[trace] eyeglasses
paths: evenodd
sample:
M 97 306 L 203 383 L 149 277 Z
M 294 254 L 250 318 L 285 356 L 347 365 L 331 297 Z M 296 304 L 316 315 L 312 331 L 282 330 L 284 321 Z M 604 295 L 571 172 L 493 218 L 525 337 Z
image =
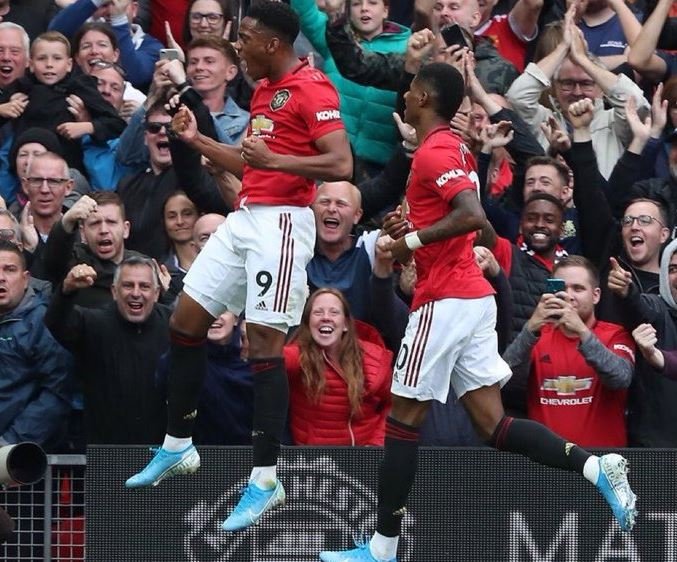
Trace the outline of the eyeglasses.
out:
M 146 122 L 144 126 L 146 131 L 152 134 L 159 134 L 163 128 L 168 135 L 170 128 L 170 122 Z
M 569 79 L 560 79 L 562 80 L 557 80 L 557 82 L 563 91 L 571 91 L 575 90 L 576 86 L 579 86 L 582 91 L 589 91 L 593 89 L 596 84 L 594 80 L 580 80 L 580 81 Z
M 192 12 L 190 15 L 190 19 L 192 23 L 199 24 L 205 18 L 209 24 L 214 25 L 219 23 L 223 18 L 223 14 L 213 13 L 208 13 Z
M 632 226 L 632 225 L 636 219 L 638 225 L 643 226 L 649 226 L 654 221 L 658 223 L 662 227 L 666 226 L 659 220 L 649 215 L 642 214 L 638 216 L 626 215 L 622 217 L 621 222 L 622 226 L 625 227 Z
M 28 185 L 32 188 L 40 188 L 46 181 L 48 188 L 52 189 L 56 189 L 62 186 L 67 182 L 70 181 L 70 178 L 55 178 L 33 177 L 24 178 Z
M 0 240 L 7 241 L 11 241 L 16 239 L 17 237 L 16 233 L 14 229 L 0 229 Z

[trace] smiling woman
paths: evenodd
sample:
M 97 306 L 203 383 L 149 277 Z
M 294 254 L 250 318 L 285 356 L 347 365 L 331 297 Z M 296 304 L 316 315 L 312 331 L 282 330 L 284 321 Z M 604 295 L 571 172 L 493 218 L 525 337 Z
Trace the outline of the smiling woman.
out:
M 386 348 L 377 332 L 367 325 L 353 320 L 347 302 L 341 293 L 334 289 L 318 289 L 308 300 L 304 309 L 301 324 L 292 341 L 284 350 L 285 364 L 290 384 L 290 428 L 295 445 L 366 445 L 383 446 L 385 432 L 385 418 L 389 409 L 392 353 Z

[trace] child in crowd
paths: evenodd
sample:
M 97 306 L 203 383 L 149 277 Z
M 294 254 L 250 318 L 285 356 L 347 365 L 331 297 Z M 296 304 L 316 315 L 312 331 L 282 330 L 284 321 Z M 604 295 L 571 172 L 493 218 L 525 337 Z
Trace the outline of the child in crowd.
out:
M 46 32 L 37 37 L 31 45 L 29 66 L 30 72 L 10 85 L 0 96 L 0 104 L 13 100 L 16 113 L 10 116 L 5 114 L 0 117 L 0 125 L 8 119 L 14 119 L 14 139 L 31 126 L 50 129 L 59 134 L 63 150 L 63 154 L 69 165 L 82 170 L 82 155 L 79 138 L 88 133 L 96 140 L 105 141 L 120 135 L 126 124 L 110 103 L 105 100 L 98 91 L 95 79 L 72 69 L 73 65 L 70 55 L 70 42 L 59 32 Z M 75 122 L 68 99 L 72 95 L 78 96 L 83 102 L 88 114 L 87 120 Z

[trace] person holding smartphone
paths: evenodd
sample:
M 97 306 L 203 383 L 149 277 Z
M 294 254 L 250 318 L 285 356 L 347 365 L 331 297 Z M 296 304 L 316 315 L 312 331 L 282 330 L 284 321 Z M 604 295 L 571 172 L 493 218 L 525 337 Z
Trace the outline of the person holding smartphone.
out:
M 527 411 L 529 419 L 538 421 L 570 441 L 586 447 L 624 447 L 628 444 L 625 418 L 627 390 L 632 380 L 635 360 L 634 343 L 629 333 L 620 325 L 597 320 L 594 308 L 600 299 L 599 274 L 593 264 L 583 256 L 571 255 L 558 262 L 553 269 L 553 278 L 547 280 L 548 292 L 544 293 L 531 316 L 516 339 L 510 344 L 503 356 L 513 370 L 513 380 L 509 384 L 524 384 L 527 388 Z

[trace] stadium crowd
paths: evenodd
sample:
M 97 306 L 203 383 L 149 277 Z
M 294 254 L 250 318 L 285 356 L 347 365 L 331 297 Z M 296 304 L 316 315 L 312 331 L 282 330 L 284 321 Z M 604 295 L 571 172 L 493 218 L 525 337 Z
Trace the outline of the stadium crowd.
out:
M 589 447 L 677 447 L 677 106 L 677 9 L 670 0 L 289 0 L 300 19 L 301 33 L 294 43 L 298 57 L 325 73 L 335 86 L 354 161 L 351 181 L 319 181 L 312 206 L 316 229 L 315 252 L 307 268 L 308 299 L 299 327 L 290 333 L 283 355 L 291 393 L 285 444 L 383 446 L 393 364 L 408 359 L 398 354 L 416 289 L 416 262 L 397 263 L 388 243 L 408 232 L 406 184 L 419 139 L 403 119 L 404 96 L 416 72 L 431 60 L 455 66 L 465 78 L 465 98 L 449 125 L 467 146 L 467 158 L 476 163 L 475 183 L 487 221 L 475 240 L 476 261 L 496 292 L 499 349 L 514 375 L 501 391 L 510 415 L 538 420 L 567 439 Z M 0 0 L 0 445 L 33 440 L 53 452 L 81 452 L 89 444 L 146 444 L 161 441 L 165 432 L 170 315 L 193 261 L 230 212 L 240 206 L 241 179 L 185 142 L 172 129 L 172 119 L 183 106 L 193 113 L 200 133 L 222 144 L 240 147 L 250 131 L 274 126 L 249 110 L 255 83 L 240 64 L 238 26 L 249 5 L 219 0 Z M 248 356 L 247 317 L 227 312 L 216 318 L 208 333 L 206 370 L 193 437 L 197 445 L 251 444 L 254 391 Z M 421 445 L 468 446 L 483 443 L 451 390 L 446 404 L 435 402 L 421 431 Z M 269 279 L 256 278 L 263 295 Z

